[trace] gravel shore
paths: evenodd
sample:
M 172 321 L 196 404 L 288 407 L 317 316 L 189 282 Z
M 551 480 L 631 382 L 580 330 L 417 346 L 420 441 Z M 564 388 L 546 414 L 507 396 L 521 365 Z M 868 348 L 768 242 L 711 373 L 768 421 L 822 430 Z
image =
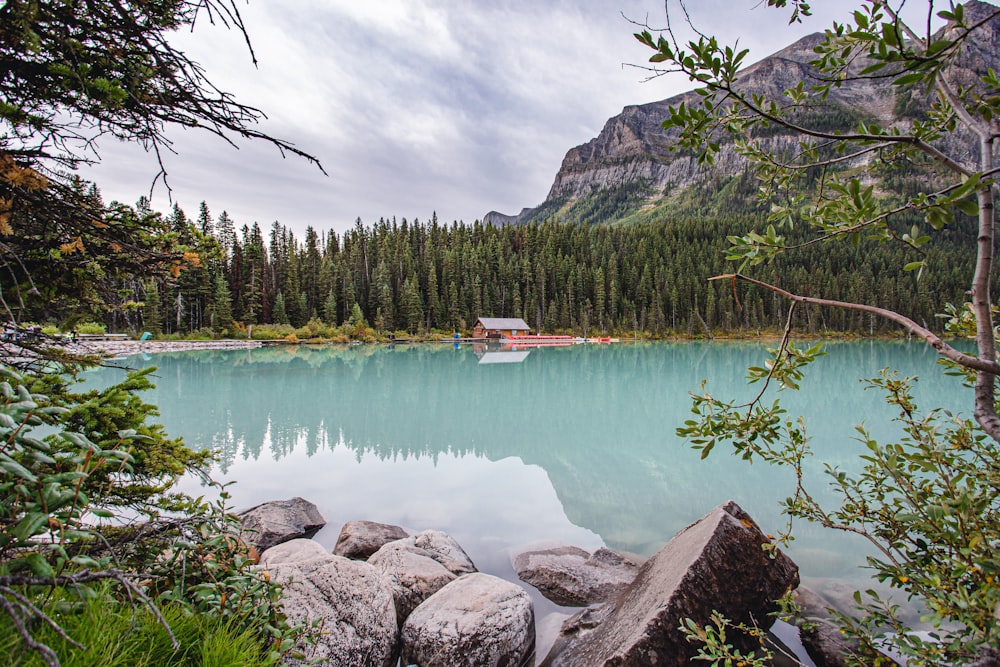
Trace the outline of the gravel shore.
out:
M 127 340 L 90 341 L 67 345 L 67 349 L 75 352 L 88 353 L 103 352 L 113 356 L 124 356 L 140 353 L 150 354 L 154 353 L 197 350 L 258 348 L 263 346 L 263 342 L 258 340 L 240 340 L 227 339 L 221 340 L 163 341 L 151 340 L 147 341 Z

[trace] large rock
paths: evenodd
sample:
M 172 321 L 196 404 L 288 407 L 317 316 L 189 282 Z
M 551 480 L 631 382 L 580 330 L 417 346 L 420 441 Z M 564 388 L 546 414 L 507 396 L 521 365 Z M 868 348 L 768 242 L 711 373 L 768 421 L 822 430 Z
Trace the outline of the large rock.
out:
M 262 562 L 274 580 L 283 586 L 281 601 L 282 609 L 291 622 L 311 624 L 319 619 L 322 623 L 317 644 L 298 647 L 322 664 L 358 667 L 391 667 L 396 665 L 398 634 L 392 591 L 381 573 L 369 564 L 318 551 L 307 545 L 312 540 L 296 540 L 275 547 L 262 554 Z M 291 665 L 305 664 L 287 657 L 282 664 Z
M 737 623 L 757 623 L 764 629 L 770 625 L 768 614 L 777 608 L 773 601 L 798 584 L 797 566 L 781 552 L 762 548 L 768 541 L 750 517 L 734 503 L 728 502 L 682 530 L 659 552 L 644 564 L 635 580 L 614 603 L 614 611 L 593 630 L 579 632 L 558 642 L 542 664 L 554 667 L 632 667 L 648 665 L 687 665 L 697 652 L 698 646 L 687 641 L 678 628 L 684 619 L 691 618 L 700 625 L 708 625 L 713 609 Z M 731 631 L 726 639 L 746 651 L 758 647 L 758 640 L 738 636 Z
M 402 664 L 426 667 L 515 667 L 529 663 L 533 655 L 534 641 L 534 615 L 530 597 L 521 587 L 493 576 L 475 572 L 461 577 L 447 585 L 413 611 L 402 627 Z
M 261 554 L 259 563 L 262 568 L 266 569 L 277 565 L 290 564 L 299 564 L 319 559 L 325 562 L 331 560 L 331 555 L 322 545 L 310 539 L 295 539 L 272 547 Z
M 401 540 L 384 545 L 368 559 L 368 563 L 383 573 L 391 584 L 396 609 L 397 621 L 400 626 L 415 608 L 446 585 L 456 579 L 456 575 L 447 569 L 431 556 L 431 552 L 410 545 Z
M 848 656 L 857 652 L 858 644 L 847 639 L 839 630 L 830 611 L 832 605 L 815 591 L 803 586 L 796 591 L 795 598 L 801 610 L 801 620 L 798 624 L 800 640 L 817 667 L 845 667 Z
M 333 551 L 334 554 L 357 560 L 366 560 L 387 543 L 409 537 L 409 533 L 404 529 L 398 526 L 368 521 L 348 521 L 342 528 Z
M 289 500 L 273 501 L 264 503 L 238 513 L 243 527 L 243 539 L 261 552 L 278 544 L 292 539 L 310 537 L 327 524 L 314 504 L 298 497 Z
M 602 547 L 592 554 L 582 549 L 570 546 L 527 552 L 518 555 L 513 562 L 515 571 L 520 579 L 534 586 L 550 601 L 563 606 L 585 606 L 615 598 L 633 581 L 639 569 L 640 560 Z
M 428 530 L 397 541 L 399 547 L 408 548 L 433 559 L 455 575 L 459 575 L 471 573 L 478 571 L 472 560 L 455 540 L 449 535 L 441 531 Z

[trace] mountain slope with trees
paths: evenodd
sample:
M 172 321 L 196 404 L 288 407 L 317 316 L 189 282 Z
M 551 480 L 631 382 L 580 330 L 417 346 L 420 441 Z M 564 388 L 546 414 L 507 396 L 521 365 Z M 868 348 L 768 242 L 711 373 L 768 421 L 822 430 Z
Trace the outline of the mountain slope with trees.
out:
M 764 290 L 751 290 L 738 296 L 727 286 L 711 285 L 706 279 L 726 270 L 727 235 L 748 232 L 759 219 L 752 214 L 710 218 L 692 214 L 663 217 L 640 225 L 581 225 L 551 221 L 514 226 L 443 224 L 433 217 L 429 221 L 381 220 L 367 227 L 360 221 L 341 234 L 307 228 L 302 238 L 277 221 L 265 231 L 256 224 L 238 226 L 224 211 L 214 218 L 203 203 L 197 220 L 191 220 L 178 206 L 160 220 L 200 260 L 176 275 L 123 284 L 116 297 L 137 306 L 109 316 L 126 330 L 170 334 L 233 335 L 239 325 L 283 324 L 298 328 L 308 325 L 333 327 L 361 319 L 380 332 L 466 331 L 479 316 L 522 317 L 536 330 L 582 333 L 636 332 L 642 335 L 700 335 L 781 327 L 787 314 L 785 305 Z M 938 269 L 921 277 L 892 275 L 889 268 L 918 256 L 902 245 L 845 245 L 807 253 L 793 262 L 778 260 L 769 271 L 782 285 L 809 293 L 833 292 L 845 298 L 869 298 L 904 311 L 933 327 L 945 303 L 962 301 L 971 258 L 965 249 L 974 232 L 972 221 L 964 219 L 931 252 Z M 885 332 L 886 325 L 863 314 L 804 308 L 798 322 L 811 331 Z
M 555 217 L 567 221 L 591 223 L 642 220 L 649 216 L 643 209 L 675 211 L 677 205 L 692 200 L 725 198 L 727 207 L 753 211 L 757 190 L 755 180 L 743 178 L 749 163 L 738 152 L 734 138 L 721 134 L 713 138 L 720 144 L 711 165 L 702 163 L 696 150 L 675 148 L 680 134 L 678 128 L 664 129 L 661 124 L 670 114 L 670 107 L 700 105 L 699 96 L 693 91 L 652 103 L 625 107 L 622 113 L 608 120 L 597 137 L 567 152 L 543 203 L 510 216 L 491 210 L 482 220 L 496 224 L 515 224 Z M 801 120 L 818 129 L 848 132 L 865 119 L 886 126 L 904 125 L 927 110 L 933 101 L 914 85 L 893 87 L 878 79 L 852 78 L 829 90 L 823 102 L 814 101 L 796 112 Z M 808 63 L 816 58 L 814 48 L 824 39 L 822 33 L 813 33 L 741 70 L 735 88 L 774 99 L 803 82 L 807 86 L 820 81 L 820 74 Z M 994 17 L 970 36 L 952 67 L 957 71 L 982 72 L 1000 60 L 1000 19 Z M 799 137 L 784 127 L 748 130 L 754 138 L 764 137 L 768 149 L 777 151 L 796 147 Z M 976 0 L 964 4 L 967 16 L 989 16 L 994 5 Z M 868 62 L 862 56 L 852 67 L 856 72 Z M 954 136 L 941 139 L 950 146 L 957 144 Z M 959 130 L 958 144 L 965 140 Z

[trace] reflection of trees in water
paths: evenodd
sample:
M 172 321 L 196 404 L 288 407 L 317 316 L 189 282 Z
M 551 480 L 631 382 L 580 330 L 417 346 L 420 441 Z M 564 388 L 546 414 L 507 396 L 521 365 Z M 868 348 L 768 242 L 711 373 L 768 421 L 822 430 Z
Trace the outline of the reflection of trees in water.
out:
M 343 441 L 359 460 L 367 454 L 391 461 L 450 454 L 483 456 L 493 461 L 512 456 L 545 469 L 571 522 L 598 532 L 610 545 L 649 553 L 682 526 L 714 504 L 733 497 L 765 521 L 778 521 L 777 501 L 791 489 L 792 480 L 777 478 L 765 465 L 748 466 L 722 452 L 703 463 L 673 433 L 689 414 L 689 394 L 707 376 L 718 393 L 747 398 L 758 390 L 745 384 L 745 368 L 764 359 L 759 345 L 686 343 L 680 344 L 585 346 L 534 350 L 521 364 L 480 365 L 468 346 L 456 351 L 451 345 L 285 347 L 161 355 L 151 361 L 160 367 L 157 394 L 149 399 L 161 406 L 166 426 L 192 446 L 220 449 L 223 471 L 239 459 L 281 458 L 302 446 L 310 457 Z M 916 370 L 932 368 L 933 361 L 919 356 L 920 346 L 859 343 L 830 346 L 831 355 L 811 371 L 797 409 L 811 409 L 810 432 L 817 437 L 818 455 L 811 461 L 817 478 L 824 462 L 850 467 L 857 455 L 849 425 L 863 420 L 883 421 L 879 397 L 861 390 L 856 379 L 889 364 Z M 844 436 L 825 443 L 823 434 L 836 431 Z

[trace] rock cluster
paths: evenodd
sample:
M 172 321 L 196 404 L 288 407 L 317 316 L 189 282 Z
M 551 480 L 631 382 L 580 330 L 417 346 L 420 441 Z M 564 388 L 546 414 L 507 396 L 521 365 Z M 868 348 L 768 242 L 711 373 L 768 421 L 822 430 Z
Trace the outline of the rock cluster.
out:
M 318 644 L 301 648 L 320 664 L 382 667 L 397 664 L 425 667 L 522 667 L 533 663 L 535 648 L 534 613 L 530 596 L 522 586 L 479 571 L 461 546 L 446 533 L 430 530 L 412 534 L 400 527 L 361 521 L 345 523 L 333 554 L 300 534 L 303 526 L 316 524 L 307 503 L 299 499 L 277 503 L 276 523 L 261 520 L 267 504 L 243 513 L 245 521 L 257 521 L 255 530 L 276 545 L 263 551 L 260 563 L 283 588 L 282 605 L 290 620 L 323 624 Z M 683 530 L 649 561 L 603 548 L 591 553 L 573 547 L 527 552 L 515 557 L 516 572 L 559 605 L 589 606 L 564 624 L 561 636 L 542 664 L 555 667 L 686 664 L 698 650 L 676 630 L 685 617 L 705 626 L 714 610 L 736 621 L 757 622 L 764 628 L 776 599 L 798 584 L 797 568 L 786 556 L 772 547 L 751 518 L 733 503 L 725 504 Z M 747 638 L 732 637 L 736 643 L 750 649 Z M 297 518 L 288 516 L 292 505 L 304 514 Z M 288 527 L 288 532 L 277 535 L 276 524 Z M 290 657 L 285 664 L 300 664 Z
M 580 667 L 688 664 L 699 648 L 687 640 L 679 628 L 685 619 L 692 619 L 701 626 L 707 625 L 714 610 L 738 624 L 757 625 L 762 631 L 770 627 L 770 612 L 776 611 L 776 600 L 798 585 L 798 569 L 780 550 L 763 548 L 769 540 L 748 515 L 734 503 L 728 502 L 682 530 L 662 549 L 642 566 L 634 581 L 613 601 L 600 610 L 586 610 L 582 617 L 568 620 L 561 638 L 542 664 L 554 667 Z M 726 639 L 745 652 L 760 646 L 758 638 L 731 633 Z
M 88 354 L 103 353 L 113 356 L 123 356 L 142 353 L 153 354 L 153 353 L 204 350 L 252 349 L 261 347 L 265 344 L 259 340 L 237 339 L 222 339 L 218 340 L 97 340 L 65 345 L 67 350 L 77 354 Z

